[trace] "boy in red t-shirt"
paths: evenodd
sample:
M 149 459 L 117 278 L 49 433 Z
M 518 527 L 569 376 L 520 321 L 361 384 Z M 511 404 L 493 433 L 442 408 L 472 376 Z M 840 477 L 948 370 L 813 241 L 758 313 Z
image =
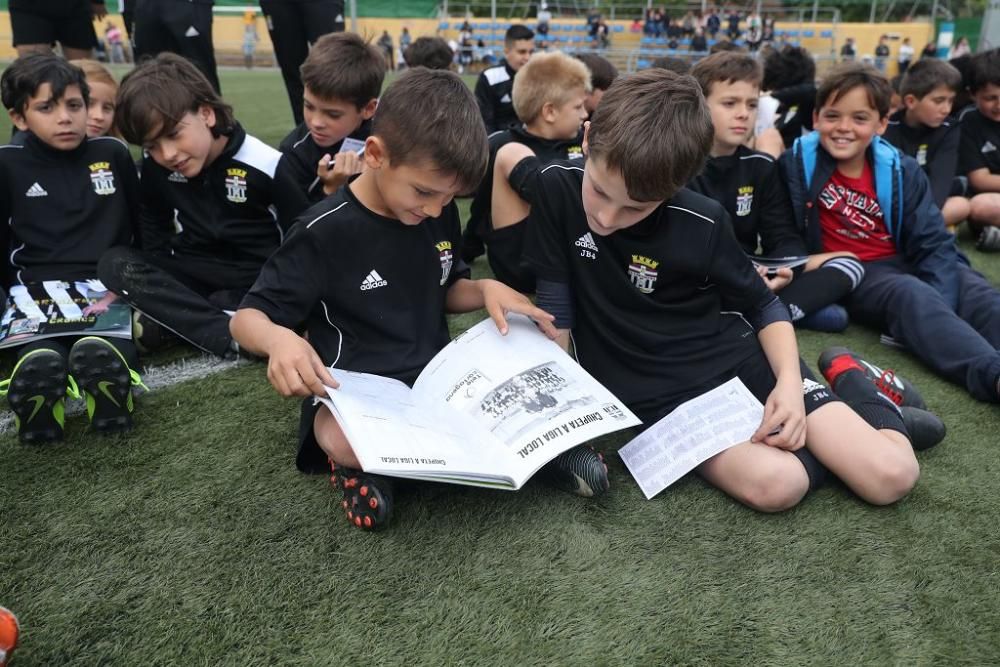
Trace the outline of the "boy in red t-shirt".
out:
M 865 277 L 845 303 L 852 318 L 886 331 L 942 376 L 965 387 L 978 400 L 1000 403 L 1000 294 L 968 264 L 945 227 L 925 174 L 913 157 L 905 156 L 878 136 L 886 129 L 892 89 L 885 76 L 872 67 L 850 62 L 831 71 L 818 89 L 813 132 L 799 139 L 781 158 L 781 168 L 788 182 L 795 217 L 803 227 L 809 252 L 851 251 L 865 263 Z M 820 367 L 831 383 L 844 364 L 825 354 Z

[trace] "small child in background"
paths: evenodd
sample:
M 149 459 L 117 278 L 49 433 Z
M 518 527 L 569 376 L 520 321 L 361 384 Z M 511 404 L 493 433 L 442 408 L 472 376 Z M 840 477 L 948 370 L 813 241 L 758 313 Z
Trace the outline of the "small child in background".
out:
M 617 68 L 605 58 L 599 55 L 591 53 L 582 53 L 574 56 L 586 65 L 591 75 L 591 90 L 585 98 L 584 105 L 588 117 L 593 114 L 605 92 L 619 75 Z
M 946 226 L 952 231 L 958 223 L 966 219 L 970 212 L 970 202 L 964 195 L 965 183 L 957 182 L 960 135 L 960 126 L 951 116 L 955 97 L 962 84 L 961 73 L 951 65 L 938 59 L 921 59 L 907 70 L 900 85 L 903 108 L 891 115 L 883 138 L 905 154 L 915 158 L 930 180 L 934 201 L 941 211 Z
M 109 70 L 97 61 L 85 59 L 69 61 L 84 72 L 90 92 L 88 104 L 87 133 L 88 138 L 107 136 L 120 137 L 114 127 L 114 116 L 118 88 L 118 84 Z
M 245 66 L 247 70 L 253 68 L 256 45 L 259 40 L 257 29 L 256 13 L 253 9 L 245 11 L 244 18 L 243 51 Z
M 454 59 L 454 53 L 446 41 L 439 37 L 419 37 L 408 46 L 402 54 L 407 67 L 410 68 L 422 66 L 431 69 L 450 70 Z

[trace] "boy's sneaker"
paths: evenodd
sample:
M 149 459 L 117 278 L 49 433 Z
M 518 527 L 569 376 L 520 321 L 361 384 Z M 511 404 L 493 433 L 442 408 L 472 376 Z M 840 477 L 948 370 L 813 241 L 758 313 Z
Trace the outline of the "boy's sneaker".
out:
M 850 370 L 860 370 L 874 383 L 878 390 L 898 406 L 907 406 L 926 410 L 927 406 L 919 393 L 912 384 L 889 369 L 884 370 L 866 361 L 845 347 L 832 347 L 823 352 L 819 357 L 818 366 L 832 389 L 837 393 L 837 378 L 844 372 Z
M 986 225 L 983 229 L 976 242 L 976 248 L 981 251 L 986 252 L 1000 252 L 1000 228 L 990 225 Z
M 101 432 L 114 432 L 127 430 L 132 427 L 132 414 L 134 407 L 132 385 L 146 388 L 137 372 L 131 369 L 122 354 L 108 341 L 99 337 L 89 336 L 80 339 L 71 347 L 69 358 L 69 371 L 82 391 L 86 402 L 88 416 L 93 430 Z
M 386 525 L 391 518 L 393 506 L 392 484 L 387 478 L 377 475 L 367 474 L 359 470 L 337 465 L 331 461 L 332 474 L 330 480 L 333 486 L 340 489 L 343 494 L 342 506 L 349 522 L 353 525 L 364 530 L 371 530 Z
M 132 332 L 133 340 L 138 351 L 142 354 L 170 347 L 180 342 L 179 338 L 169 330 L 139 311 L 132 309 Z
M 542 470 L 545 480 L 557 488 L 585 497 L 593 497 L 601 495 L 609 489 L 608 469 L 601 454 L 588 445 L 579 445 L 564 452 L 544 466 Z
M 830 304 L 818 310 L 795 321 L 795 325 L 802 328 L 816 331 L 832 333 L 839 333 L 845 330 L 850 322 L 846 309 L 838 304 Z
M 911 444 L 914 450 L 919 451 L 926 450 L 940 443 L 946 435 L 946 428 L 943 422 L 934 414 L 926 410 L 907 406 L 899 407 L 903 421 L 908 433 Z
M 19 634 L 19 625 L 16 616 L 10 611 L 4 607 L 0 607 L 0 667 L 6 667 L 12 656 L 13 652 L 16 648 L 18 644 Z
M 58 440 L 63 437 L 66 395 L 79 396 L 69 377 L 65 360 L 58 351 L 43 348 L 30 351 L 18 360 L 9 379 L 0 382 L 0 396 L 6 396 L 13 413 L 19 437 L 22 442 L 28 443 Z

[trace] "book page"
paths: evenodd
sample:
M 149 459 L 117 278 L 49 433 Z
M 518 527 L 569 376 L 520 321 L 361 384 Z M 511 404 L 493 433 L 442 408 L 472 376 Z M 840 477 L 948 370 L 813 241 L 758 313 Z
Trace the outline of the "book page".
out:
M 467 416 L 502 442 L 514 461 L 525 462 L 518 468 L 534 470 L 561 452 L 594 437 L 639 424 L 639 420 L 613 395 L 584 370 L 554 342 L 541 333 L 529 318 L 518 315 L 508 315 L 509 330 L 506 336 L 500 335 L 491 319 L 484 320 L 458 337 L 429 363 L 412 389 L 428 402 L 437 402 Z
M 703 462 L 730 447 L 747 441 L 760 425 L 763 415 L 763 406 L 737 377 L 722 385 L 683 404 L 620 449 L 619 454 L 647 498 L 650 499 Z
M 489 443 L 470 434 L 462 419 L 456 420 L 447 409 L 421 402 L 404 383 L 390 378 L 335 369 L 330 369 L 341 386 L 337 389 L 327 388 L 328 399 L 319 399 L 334 413 L 365 471 L 389 474 L 404 474 L 417 471 L 424 474 L 503 474 Z

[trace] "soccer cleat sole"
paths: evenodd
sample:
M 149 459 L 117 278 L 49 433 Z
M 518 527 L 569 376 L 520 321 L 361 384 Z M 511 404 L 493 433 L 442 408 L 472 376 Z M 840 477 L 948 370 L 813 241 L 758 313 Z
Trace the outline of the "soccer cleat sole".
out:
M 921 451 L 931 448 L 943 441 L 947 432 L 945 424 L 934 414 L 926 410 L 905 406 L 899 409 L 912 446 L 914 450 Z
M 341 505 L 350 524 L 364 530 L 373 530 L 384 526 L 391 520 L 393 501 L 391 483 L 384 477 L 369 475 L 357 470 L 334 465 L 330 483 L 343 493 Z
M 131 412 L 132 402 L 131 392 L 132 382 L 128 366 L 114 347 L 103 339 L 88 337 L 79 340 L 70 351 L 70 371 L 87 400 L 91 426 L 95 431 L 107 433 L 129 430 L 133 425 Z
M 607 468 L 602 455 L 589 446 L 579 445 L 559 455 L 544 468 L 545 477 L 550 484 L 562 490 L 584 497 L 594 497 L 604 494 L 610 487 Z
M 7 399 L 16 417 L 19 439 L 25 443 L 41 443 L 62 439 L 64 430 L 61 419 L 67 387 L 67 366 L 62 356 L 54 350 L 41 349 L 30 352 L 17 363 L 8 388 Z

